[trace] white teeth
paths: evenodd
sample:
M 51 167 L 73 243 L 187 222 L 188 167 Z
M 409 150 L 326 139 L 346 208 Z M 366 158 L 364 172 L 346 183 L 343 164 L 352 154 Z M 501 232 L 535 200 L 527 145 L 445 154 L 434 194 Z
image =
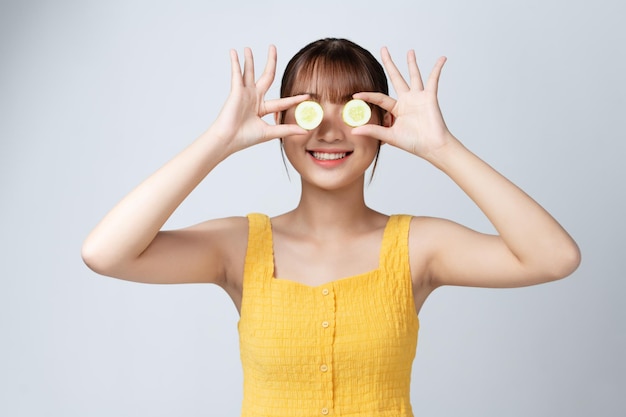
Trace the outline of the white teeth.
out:
M 315 159 L 322 160 L 335 160 L 345 158 L 347 155 L 347 153 L 328 153 L 316 152 L 312 152 L 312 154 Z

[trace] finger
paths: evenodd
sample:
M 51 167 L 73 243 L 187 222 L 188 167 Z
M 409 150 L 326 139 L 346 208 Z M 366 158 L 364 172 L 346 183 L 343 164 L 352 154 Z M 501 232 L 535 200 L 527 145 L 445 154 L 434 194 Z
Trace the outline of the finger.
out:
M 394 63 L 387 48 L 383 47 L 381 50 L 381 55 L 384 66 L 388 74 L 393 86 L 394 90 L 398 93 L 409 91 L 409 87 L 398 69 Z
M 355 135 L 360 135 L 367 136 L 378 139 L 386 143 L 393 143 L 393 136 L 390 128 L 374 124 L 367 124 L 362 126 L 358 127 L 352 129 L 351 133 Z
M 250 48 L 246 47 L 244 50 L 244 58 L 245 56 L 243 77 L 244 85 L 248 86 L 252 86 L 255 82 L 254 67 L 254 61 L 252 51 Z
M 264 101 L 264 107 L 262 116 L 272 113 L 280 112 L 288 109 L 311 97 L 306 94 L 299 95 L 285 98 Z
M 264 134 L 264 140 L 268 140 L 278 138 L 282 138 L 295 135 L 303 135 L 309 132 L 296 124 L 280 124 L 278 125 L 269 125 Z
M 363 100 L 369 103 L 376 105 L 389 112 L 393 110 L 396 104 L 396 100 L 383 93 L 373 92 L 361 92 L 353 95 L 354 98 Z
M 436 62 L 427 82 L 427 87 L 428 89 L 437 93 L 440 76 L 444 65 L 447 60 L 446 56 L 442 56 Z
M 236 50 L 232 49 L 230 50 L 231 68 L 231 88 L 243 85 L 242 75 L 240 63 L 238 57 Z
M 424 89 L 423 83 L 420 71 L 417 62 L 415 53 L 414 49 L 407 52 L 407 61 L 409 70 L 410 82 L 411 88 L 417 89 L 420 91 Z
M 269 89 L 274 80 L 275 74 L 277 57 L 275 45 L 270 45 L 266 64 L 265 68 L 261 76 L 257 82 L 257 87 L 264 93 Z

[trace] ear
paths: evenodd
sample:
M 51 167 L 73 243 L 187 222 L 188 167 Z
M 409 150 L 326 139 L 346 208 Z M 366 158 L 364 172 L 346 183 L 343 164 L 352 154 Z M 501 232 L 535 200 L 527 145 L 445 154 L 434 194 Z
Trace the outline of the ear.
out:
M 387 127 L 391 127 L 393 124 L 395 120 L 394 116 L 389 112 L 385 112 L 384 116 L 383 117 L 382 126 Z

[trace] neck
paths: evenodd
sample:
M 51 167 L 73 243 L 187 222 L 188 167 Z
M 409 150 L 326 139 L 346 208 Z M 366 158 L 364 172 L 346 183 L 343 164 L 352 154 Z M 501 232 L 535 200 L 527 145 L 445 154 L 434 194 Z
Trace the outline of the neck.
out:
M 346 231 L 352 231 L 357 230 L 367 224 L 376 213 L 365 205 L 362 181 L 348 187 L 335 190 L 329 190 L 317 188 L 303 182 L 300 202 L 291 214 L 301 232 L 309 235 L 327 239 L 333 236 L 344 235 Z

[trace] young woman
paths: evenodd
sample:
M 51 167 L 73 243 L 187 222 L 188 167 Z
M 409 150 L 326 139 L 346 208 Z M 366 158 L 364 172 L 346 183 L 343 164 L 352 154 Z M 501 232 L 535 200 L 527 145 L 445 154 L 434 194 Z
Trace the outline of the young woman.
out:
M 554 218 L 526 194 L 463 146 L 448 130 L 438 107 L 437 88 L 445 57 L 438 60 L 424 85 L 413 50 L 407 54 L 409 80 L 403 78 L 386 49 L 382 49 L 383 68 L 369 52 L 346 39 L 323 39 L 305 46 L 289 63 L 284 74 L 280 99 L 264 100 L 275 74 L 276 50 L 271 46 L 264 73 L 256 81 L 252 53 L 246 48 L 243 71 L 236 52 L 231 51 L 231 92 L 218 117 L 207 131 L 119 202 L 87 237 L 82 250 L 83 259 L 95 272 L 123 279 L 149 283 L 217 283 L 229 294 L 241 315 L 239 327 L 244 380 L 243 416 L 349 415 L 354 416 L 411 416 L 409 381 L 419 328 L 418 313 L 429 294 L 441 285 L 508 287 L 533 285 L 565 277 L 577 268 L 581 256 L 576 244 Z M 160 230 L 168 218 L 187 196 L 218 163 L 239 150 L 279 137 L 285 154 L 300 175 L 303 188 L 299 204 L 291 211 L 271 219 L 262 214 L 211 220 L 180 230 Z M 381 144 L 389 144 L 421 157 L 448 175 L 479 206 L 498 232 L 494 235 L 481 234 L 445 219 L 382 214 L 364 204 L 365 171 L 376 160 Z M 355 128 L 346 125 L 341 111 L 351 99 L 365 100 L 373 110 L 369 123 Z M 295 107 L 304 100 L 320 103 L 324 115 L 319 126 L 306 130 L 296 124 Z M 398 98 L 388 96 L 386 69 Z M 411 192 L 409 178 L 397 192 Z M 262 118 L 273 113 L 277 124 L 268 124 Z

